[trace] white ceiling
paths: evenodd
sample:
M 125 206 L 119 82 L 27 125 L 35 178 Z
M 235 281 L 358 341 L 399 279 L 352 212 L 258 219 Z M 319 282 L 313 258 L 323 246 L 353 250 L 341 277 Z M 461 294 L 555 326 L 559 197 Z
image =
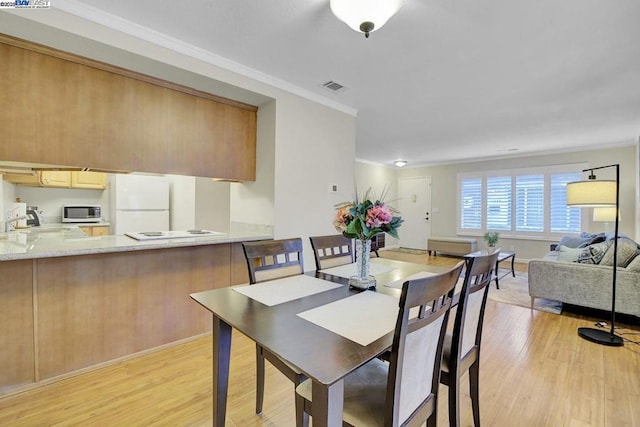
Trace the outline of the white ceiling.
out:
M 253 74 L 263 73 L 344 106 L 345 111 L 357 111 L 357 158 L 386 165 L 399 158 L 409 160 L 409 166 L 444 163 L 634 143 L 640 134 L 640 0 L 405 0 L 401 10 L 367 40 L 332 15 L 328 0 L 202 0 L 163 2 L 155 0 L 66 0 L 63 4 L 83 6 L 85 19 L 101 15 L 101 22 L 118 21 L 119 29 L 133 33 L 144 27 L 210 52 L 248 68 Z M 348 88 L 340 93 L 331 93 L 320 85 L 332 79 Z

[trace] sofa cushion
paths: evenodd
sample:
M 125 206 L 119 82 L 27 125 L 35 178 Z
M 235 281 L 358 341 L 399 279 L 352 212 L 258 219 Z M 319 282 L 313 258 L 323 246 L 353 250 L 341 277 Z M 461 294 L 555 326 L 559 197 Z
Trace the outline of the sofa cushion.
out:
M 618 239 L 617 252 L 617 267 L 626 267 L 635 258 L 638 251 L 638 245 L 632 240 L 625 237 L 621 237 Z M 614 246 L 612 241 L 610 246 L 602 258 L 599 264 L 609 266 L 613 266 L 613 260 Z
M 557 251 L 558 249 L 563 246 L 567 248 L 577 248 L 584 247 L 590 244 L 592 237 L 577 237 L 563 236 L 558 245 Z
M 612 246 L 612 241 L 604 241 L 604 242 L 593 244 L 588 246 L 582 250 L 576 262 L 582 263 L 589 264 L 599 264 L 608 249 L 611 244 Z
M 635 258 L 633 258 L 626 268 L 629 271 L 640 272 L 640 252 L 637 252 Z
M 559 261 L 572 262 L 576 262 L 580 256 L 584 249 L 577 248 L 573 248 L 560 245 L 557 250 L 557 260 Z
M 583 232 L 580 235 L 581 238 L 589 238 L 590 240 L 588 244 L 586 246 L 593 244 L 602 242 L 606 240 L 607 240 L 607 235 L 608 234 L 604 233 L 591 234 Z

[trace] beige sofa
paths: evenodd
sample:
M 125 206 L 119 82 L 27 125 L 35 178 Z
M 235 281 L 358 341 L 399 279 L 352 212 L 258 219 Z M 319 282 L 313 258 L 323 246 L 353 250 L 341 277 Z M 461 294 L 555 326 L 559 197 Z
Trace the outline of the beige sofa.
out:
M 536 298 L 543 298 L 586 307 L 611 311 L 612 283 L 612 265 L 589 264 L 558 260 L 559 252 L 553 250 L 542 259 L 531 259 L 528 266 L 528 283 L 532 306 Z M 636 255 L 626 266 L 617 268 L 616 305 L 616 312 L 640 317 L 640 256 Z

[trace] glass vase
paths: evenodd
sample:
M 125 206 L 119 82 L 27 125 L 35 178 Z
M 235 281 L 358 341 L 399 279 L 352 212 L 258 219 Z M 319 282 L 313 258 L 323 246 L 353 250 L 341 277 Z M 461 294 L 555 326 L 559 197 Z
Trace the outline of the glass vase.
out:
M 369 274 L 370 268 L 371 239 L 356 239 L 355 253 L 356 255 L 356 275 L 349 278 L 349 285 L 355 289 L 364 290 L 377 287 L 375 277 Z

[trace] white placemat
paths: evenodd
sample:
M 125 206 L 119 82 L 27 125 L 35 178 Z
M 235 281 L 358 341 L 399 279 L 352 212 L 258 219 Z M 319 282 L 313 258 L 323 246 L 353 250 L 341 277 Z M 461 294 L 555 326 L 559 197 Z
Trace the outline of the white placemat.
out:
M 402 287 L 403 283 L 409 280 L 417 279 L 432 276 L 438 274 L 432 272 L 422 271 L 409 276 L 400 280 L 395 281 L 384 285 L 385 286 L 398 289 L 402 289 Z
M 356 275 L 356 264 L 354 263 L 344 265 L 321 270 L 321 272 L 349 279 L 352 276 Z M 374 276 L 394 270 L 395 268 L 384 264 L 372 263 L 370 265 L 370 275 Z
M 359 344 L 365 346 L 388 333 L 394 330 L 399 308 L 399 299 L 371 291 L 365 291 L 358 294 L 297 314 L 302 318 Z
M 333 289 L 343 285 L 305 275 L 297 275 L 285 278 L 273 280 L 252 285 L 246 285 L 231 287 L 235 291 L 241 293 L 268 306 L 272 306 L 307 296 Z

